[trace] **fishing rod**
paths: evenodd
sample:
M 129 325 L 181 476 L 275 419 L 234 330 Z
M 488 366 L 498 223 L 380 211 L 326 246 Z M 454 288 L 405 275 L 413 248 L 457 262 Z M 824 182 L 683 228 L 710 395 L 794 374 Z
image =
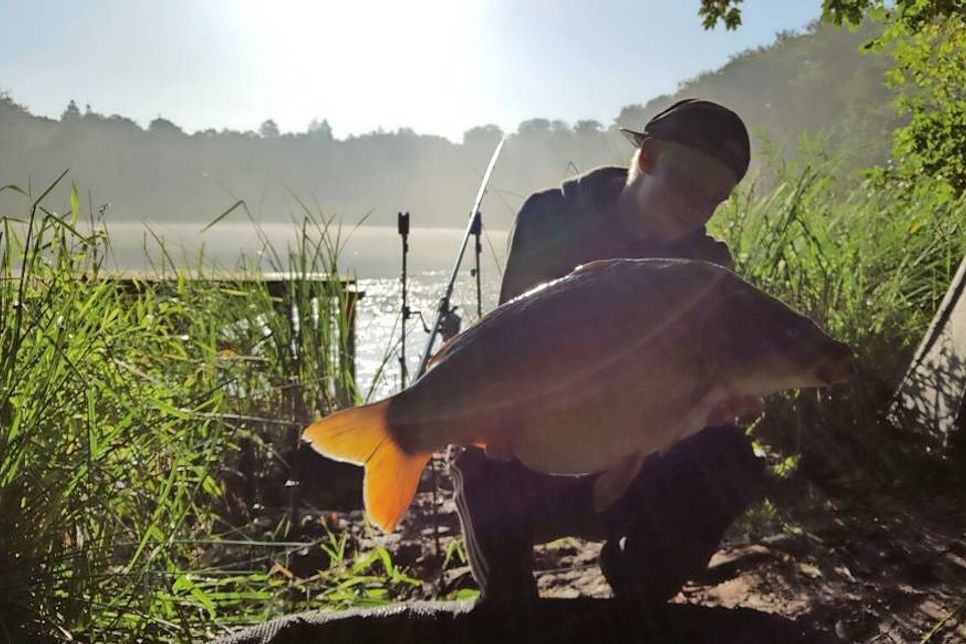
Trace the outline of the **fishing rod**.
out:
M 425 372 L 437 335 L 443 335 L 447 332 L 458 331 L 459 321 L 455 314 L 455 307 L 451 307 L 451 297 L 465 251 L 470 237 L 475 231 L 477 252 L 481 249 L 479 234 L 482 228 L 481 214 L 479 209 L 494 167 L 506 140 L 505 135 L 499 142 L 491 157 L 478 191 L 470 215 L 469 220 L 448 284 L 439 302 L 435 321 L 431 328 L 430 334 L 416 375 L 417 379 Z M 482 292 L 478 280 L 478 294 Z M 478 303 L 478 308 L 481 312 L 482 305 Z M 479 270 L 476 275 L 479 281 Z M 477 262 L 477 268 L 479 264 L 479 256 Z

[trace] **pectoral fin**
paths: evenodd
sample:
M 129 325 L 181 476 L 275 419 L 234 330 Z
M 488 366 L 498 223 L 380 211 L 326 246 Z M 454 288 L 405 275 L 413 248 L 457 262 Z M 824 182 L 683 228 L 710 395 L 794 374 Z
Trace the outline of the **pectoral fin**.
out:
M 747 396 L 735 396 L 718 402 L 711 410 L 705 423 L 706 427 L 732 423 L 743 420 L 750 420 L 764 412 L 764 401 L 762 397 L 746 395 Z
M 626 491 L 642 466 L 646 457 L 645 453 L 639 453 L 626 458 L 615 466 L 601 473 L 594 483 L 593 493 L 595 510 L 601 512 L 617 501 Z

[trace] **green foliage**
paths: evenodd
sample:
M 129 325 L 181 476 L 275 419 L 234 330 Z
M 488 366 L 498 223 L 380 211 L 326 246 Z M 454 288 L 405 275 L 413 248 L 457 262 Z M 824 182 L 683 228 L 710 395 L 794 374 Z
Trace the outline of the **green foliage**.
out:
M 710 29 L 714 27 L 719 20 L 723 22 L 728 30 L 732 30 L 737 29 L 741 24 L 741 11 L 738 7 L 743 0 L 702 0 L 699 10 L 699 15 L 703 18 L 702 23 L 705 29 Z
M 893 155 L 899 172 L 907 176 L 923 174 L 946 181 L 957 193 L 966 193 L 966 15 L 951 15 L 944 19 L 929 22 L 897 21 L 884 33 L 884 40 L 892 45 L 896 64 L 888 80 L 901 91 L 898 103 L 899 111 L 909 116 L 909 124 L 896 132 Z
M 224 448 L 224 425 L 212 417 L 225 402 L 213 365 L 216 356 L 206 340 L 215 332 L 213 320 L 197 319 L 187 337 L 174 332 L 187 313 L 184 302 L 153 297 L 130 301 L 116 283 L 97 279 L 103 256 L 104 232 L 79 233 L 77 192 L 72 189 L 69 214 L 61 217 L 43 208 L 45 194 L 34 200 L 19 190 L 31 207 L 23 224 L 4 218 L 0 251 L 0 433 L 0 505 L 3 521 L 0 542 L 0 618 L 5 633 L 44 636 L 86 633 L 93 639 L 112 639 L 106 633 L 122 631 L 135 619 L 145 631 L 166 627 L 152 610 L 149 589 L 164 585 L 181 552 L 172 542 L 191 522 L 201 529 L 210 527 L 209 517 L 197 507 L 218 491 L 211 475 Z
M 359 399 L 347 359 L 346 288 L 338 278 L 339 229 L 307 212 L 288 256 L 266 247 L 272 261 L 296 274 L 281 293 L 271 292 L 252 272 L 230 278 L 205 274 L 202 257 L 193 271 L 176 268 L 162 243 L 157 270 L 125 283 L 103 269 L 110 247 L 102 221 L 85 221 L 77 187 L 70 187 L 63 216 L 47 209 L 54 184 L 38 197 L 14 185 L 1 190 L 22 200 L 24 215 L 0 218 L 0 517 L 0 641 L 74 637 L 82 641 L 196 641 L 214 636 L 216 626 L 280 613 L 298 606 L 335 606 L 389 600 L 394 588 L 408 589 L 413 583 L 382 548 L 346 564 L 345 549 L 328 551 L 333 565 L 305 584 L 285 572 L 284 559 L 296 549 L 321 548 L 321 544 L 276 542 L 283 523 L 258 540 L 242 539 L 225 520 L 236 492 L 231 472 L 240 466 L 239 445 L 255 442 L 264 450 L 254 462 L 266 468 L 291 448 L 305 422 L 314 415 Z M 238 556 L 253 549 L 271 553 L 267 558 Z M 330 276 L 320 288 L 318 274 Z
M 782 533 L 797 534 L 802 533 L 802 527 L 785 513 L 779 510 L 771 500 L 767 499 L 749 508 L 728 530 L 752 539 L 759 539 L 763 537 Z
M 914 30 L 939 18 L 952 17 L 966 10 L 966 3 L 962 0 L 896 0 L 890 3 L 883 0 L 822 0 L 822 21 L 837 24 L 859 25 L 869 13 L 879 17 L 886 16 L 895 21 L 904 23 Z M 727 29 L 737 29 L 741 24 L 741 10 L 739 6 L 743 0 L 701 0 L 699 10 L 703 26 L 707 29 L 714 28 L 720 20 Z

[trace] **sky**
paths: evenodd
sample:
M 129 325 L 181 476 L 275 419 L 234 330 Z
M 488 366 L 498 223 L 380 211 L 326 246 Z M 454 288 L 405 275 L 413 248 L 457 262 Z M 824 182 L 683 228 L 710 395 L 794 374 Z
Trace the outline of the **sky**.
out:
M 125 115 L 143 125 L 160 115 L 190 132 L 205 129 L 255 130 L 271 117 L 283 132 L 302 132 L 313 119 L 329 121 L 336 137 L 408 127 L 422 134 L 437 134 L 458 142 L 469 127 L 492 123 L 510 132 L 526 119 L 597 120 L 608 126 L 624 105 L 644 103 L 701 72 L 722 66 L 736 52 L 770 43 L 779 31 L 800 29 L 819 16 L 821 0 L 745 0 L 743 26 L 736 32 L 703 30 L 697 12 L 699 0 L 360 0 L 345 2 L 299 0 L 0 0 L 0 88 L 36 114 L 57 118 L 71 99 L 100 113 Z

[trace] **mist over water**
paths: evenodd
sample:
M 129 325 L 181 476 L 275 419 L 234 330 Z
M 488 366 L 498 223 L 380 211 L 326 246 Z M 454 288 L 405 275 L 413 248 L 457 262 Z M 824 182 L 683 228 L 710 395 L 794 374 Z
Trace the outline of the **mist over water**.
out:
M 229 270 L 257 266 L 266 271 L 285 271 L 289 248 L 293 248 L 300 233 L 299 227 L 290 223 L 264 223 L 257 226 L 247 222 L 222 222 L 203 232 L 203 224 L 178 222 L 119 222 L 108 224 L 111 252 L 107 262 L 108 268 L 125 271 L 149 270 L 161 260 L 162 253 L 154 234 L 162 239 L 165 251 L 177 265 L 194 267 L 203 253 L 205 267 Z M 329 236 L 340 244 L 339 261 L 343 275 L 360 279 L 399 276 L 401 268 L 401 239 L 395 228 L 367 226 L 334 226 L 329 229 Z M 410 229 L 408 264 L 411 272 L 451 270 L 465 231 L 461 229 L 415 228 Z M 504 265 L 507 231 L 484 229 L 483 249 L 484 275 Z M 310 227 L 307 234 L 315 240 L 319 237 L 318 230 Z M 472 239 L 464 262 L 472 262 Z M 284 264 L 277 266 L 272 250 Z

